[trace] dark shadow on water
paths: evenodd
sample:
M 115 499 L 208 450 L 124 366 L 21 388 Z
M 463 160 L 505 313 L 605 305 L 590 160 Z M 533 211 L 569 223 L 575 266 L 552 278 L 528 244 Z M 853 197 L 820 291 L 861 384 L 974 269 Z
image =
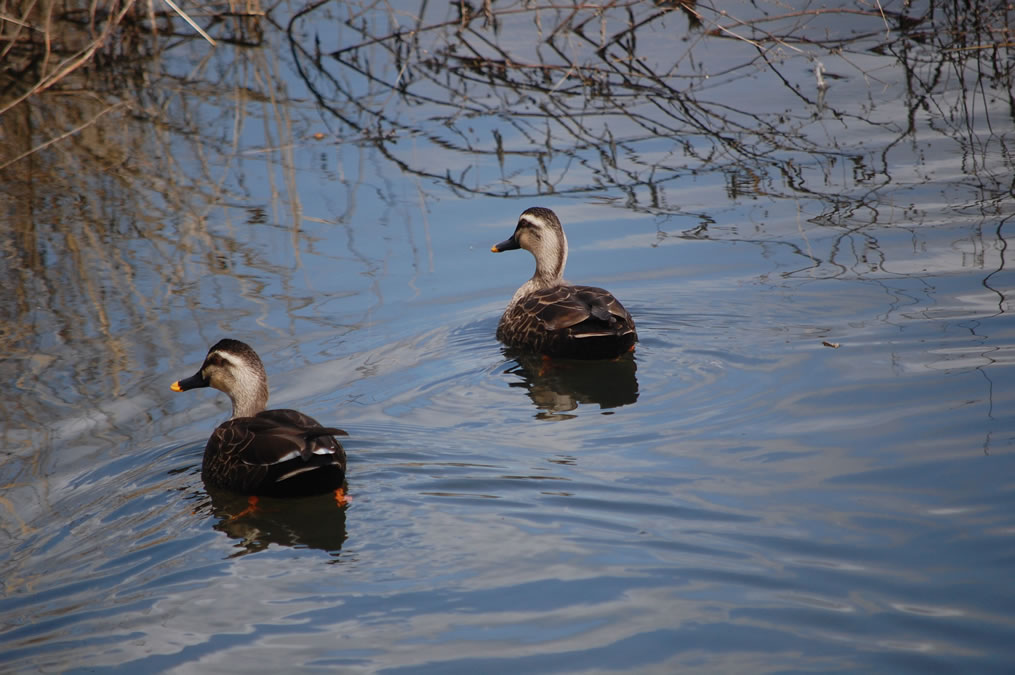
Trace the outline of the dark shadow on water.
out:
M 210 502 L 206 502 L 215 518 L 214 528 L 236 540 L 237 551 L 232 558 L 265 550 L 272 544 L 288 547 L 318 549 L 337 557 L 346 538 L 346 510 L 337 505 L 333 495 L 286 499 L 261 497 L 253 511 L 248 512 L 248 497 L 216 488 L 206 487 Z
M 547 359 L 539 355 L 504 348 L 504 356 L 516 363 L 504 373 L 520 376 L 521 382 L 511 382 L 510 387 L 525 387 L 533 403 L 540 410 L 536 418 L 555 420 L 572 418 L 576 416 L 567 413 L 577 409 L 580 404 L 596 404 L 604 410 L 634 403 L 638 398 L 637 365 L 633 355 L 627 355 L 615 360 L 593 360 Z

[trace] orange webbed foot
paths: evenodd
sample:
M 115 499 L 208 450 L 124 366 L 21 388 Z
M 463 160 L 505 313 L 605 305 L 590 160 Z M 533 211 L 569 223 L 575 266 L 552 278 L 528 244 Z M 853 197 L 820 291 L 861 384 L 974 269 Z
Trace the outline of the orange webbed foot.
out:
M 334 497 L 336 504 L 340 507 L 345 507 L 350 503 L 351 499 L 348 495 L 346 495 L 343 488 L 339 488 L 334 491 Z
M 248 503 L 247 507 L 238 513 L 230 517 L 230 520 L 235 520 L 242 517 L 256 513 L 257 509 L 257 505 L 259 501 L 259 497 L 251 495 L 252 496 L 248 496 Z

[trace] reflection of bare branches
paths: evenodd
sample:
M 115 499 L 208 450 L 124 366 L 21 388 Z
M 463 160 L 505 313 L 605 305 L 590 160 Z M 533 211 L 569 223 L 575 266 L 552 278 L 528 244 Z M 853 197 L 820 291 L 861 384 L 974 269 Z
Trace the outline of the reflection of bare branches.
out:
M 54 144 L 64 140 L 79 133 L 86 128 L 96 123 L 101 117 L 122 107 L 126 103 L 120 102 L 113 104 L 98 112 L 88 120 L 74 128 L 67 131 L 46 141 L 40 145 L 32 148 L 23 152 L 17 156 L 7 160 L 2 164 L 0 164 L 0 171 L 28 156 L 33 153 L 41 151 Z
M 974 120 L 965 96 L 990 82 L 998 91 L 1010 91 L 1012 73 L 1006 40 L 1009 10 L 997 5 L 971 11 L 936 3 L 786 10 L 779 4 L 740 9 L 741 16 L 700 3 L 656 3 L 616 0 L 591 6 L 583 3 L 501 3 L 476 9 L 464 2 L 438 7 L 423 1 L 398 13 L 370 3 L 349 6 L 347 17 L 336 16 L 325 2 L 308 5 L 288 25 L 294 62 L 316 98 L 357 139 L 367 139 L 400 170 L 444 183 L 461 193 L 511 197 L 544 194 L 590 194 L 613 188 L 627 195 L 626 207 L 662 214 L 681 209 L 667 199 L 666 186 L 689 172 L 716 172 L 731 177 L 753 173 L 755 195 L 816 198 L 837 212 L 844 202 L 875 207 L 892 181 L 886 156 L 872 156 L 863 145 L 846 146 L 822 129 L 827 122 L 852 126 L 852 138 L 864 138 L 863 127 L 888 140 L 886 152 L 914 133 L 916 115 L 932 99 L 953 109 L 940 111 L 939 119 Z M 854 97 L 839 105 L 826 91 L 879 82 L 878 70 L 902 67 L 907 75 L 904 89 L 898 89 L 895 76 L 878 83 L 885 91 L 864 90 L 872 105 L 858 108 Z M 814 170 L 829 172 L 844 161 L 860 167 L 854 196 L 821 189 Z M 944 68 L 977 77 L 950 99 L 942 98 Z M 736 90 L 748 79 L 772 83 L 770 94 L 747 106 Z M 422 159 L 407 152 L 407 138 L 424 137 L 436 150 Z M 328 25 L 334 49 L 320 48 L 322 25 Z M 968 134 L 942 129 L 951 138 L 966 144 Z M 728 54 L 716 59 L 714 49 L 719 43 Z M 710 52 L 708 69 L 697 52 Z M 958 49 L 969 42 L 988 49 Z M 396 108 L 388 104 L 394 95 L 403 103 Z
M 983 278 L 982 283 L 983 286 L 998 296 L 998 301 L 997 305 L 998 309 L 996 316 L 1006 312 L 1006 296 L 1003 290 L 996 288 L 991 284 L 991 278 L 1005 270 L 1006 262 L 1007 241 L 1003 232 L 1003 228 L 1006 223 L 1011 220 L 1011 217 L 1007 217 L 998 222 L 995 234 L 998 245 L 999 265 Z
M 0 115 L 30 97 L 44 91 L 91 61 L 97 52 L 111 37 L 125 17 L 134 7 L 134 0 L 129 0 L 120 7 L 110 7 L 111 14 L 106 21 L 101 21 L 99 35 L 74 35 L 74 42 L 80 43 L 80 48 L 75 48 L 72 41 L 67 41 L 68 53 L 54 65 L 50 57 L 58 55 L 52 53 L 52 40 L 48 26 L 53 21 L 51 6 L 39 10 L 33 2 L 15 12 L 23 18 L 19 20 L 9 20 L 5 6 L 2 14 L 4 18 L 0 23 L 0 42 L 3 46 L 0 55 L 8 59 L 3 70 L 8 71 L 19 66 L 22 71 L 32 68 L 40 71 L 36 81 L 25 88 L 24 92 L 0 105 Z M 33 25 L 32 18 L 37 18 L 44 27 L 40 30 Z M 36 34 L 44 35 L 43 45 L 38 45 Z M 15 65 L 11 62 L 18 56 L 23 63 Z M 36 46 L 25 49 L 25 43 Z

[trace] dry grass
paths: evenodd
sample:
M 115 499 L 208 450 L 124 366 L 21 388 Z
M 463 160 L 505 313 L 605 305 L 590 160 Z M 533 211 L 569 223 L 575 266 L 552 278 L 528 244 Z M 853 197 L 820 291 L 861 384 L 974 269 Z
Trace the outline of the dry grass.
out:
M 255 44 L 260 41 L 260 27 L 256 21 L 265 15 L 256 0 L 228 0 L 228 4 L 214 3 L 199 6 L 188 14 L 173 0 L 92 0 L 85 2 L 45 0 L 0 0 L 0 116 L 31 97 L 63 83 L 73 74 L 89 67 L 95 74 L 103 70 L 136 68 L 161 53 L 171 39 L 188 38 L 187 31 L 204 39 L 213 47 L 218 43 L 201 24 L 213 25 L 233 20 L 239 28 L 225 39 L 235 43 Z M 104 89 L 99 78 L 72 84 Z

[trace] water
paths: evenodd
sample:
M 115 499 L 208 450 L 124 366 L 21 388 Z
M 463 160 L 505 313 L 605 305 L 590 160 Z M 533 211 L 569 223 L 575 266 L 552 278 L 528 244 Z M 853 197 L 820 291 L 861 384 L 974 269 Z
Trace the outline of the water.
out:
M 679 136 L 645 132 L 640 117 L 559 117 L 577 98 L 514 87 L 470 85 L 468 100 L 412 105 L 336 61 L 291 55 L 282 35 L 250 54 L 192 44 L 168 65 L 221 85 L 192 93 L 155 89 L 182 129 L 166 152 L 116 168 L 118 180 L 79 177 L 51 158 L 63 190 L 7 196 L 12 236 L 1 252 L 6 270 L 3 454 L 0 458 L 0 663 L 6 672 L 498 672 L 1009 672 L 1015 613 L 1011 364 L 1015 355 L 1004 228 L 1012 217 L 1009 107 L 970 79 L 933 88 L 933 106 L 912 106 L 898 61 L 860 44 L 841 61 L 820 51 L 831 84 L 818 107 L 812 61 L 784 53 L 784 61 L 733 70 L 754 48 L 689 30 L 682 14 L 671 14 L 639 33 L 641 54 L 690 68 L 685 50 L 671 55 L 661 37 L 679 31 L 708 80 L 674 80 L 698 111 L 715 111 L 755 93 L 757 110 L 723 112 L 741 147 L 657 111 L 652 123 L 684 123 Z M 174 394 L 168 384 L 195 371 L 209 345 L 225 335 L 249 341 L 267 364 L 274 406 L 291 406 L 348 431 L 350 505 L 339 509 L 329 497 L 263 501 L 252 515 L 244 498 L 205 488 L 199 476 L 203 443 L 229 410 L 225 397 L 211 390 Z M 533 268 L 528 253 L 490 254 L 489 246 L 509 235 L 521 210 L 538 203 L 557 210 L 570 239 L 569 280 L 609 287 L 635 316 L 641 341 L 634 355 L 616 362 L 551 364 L 506 350 L 493 338 L 500 310 Z M 295 44 L 312 52 L 311 24 L 328 50 L 357 42 L 335 15 L 297 25 Z M 521 90 L 551 106 L 554 115 L 511 119 L 492 113 Z M 368 108 L 378 100 L 395 134 L 389 146 L 373 140 Z M 222 85 L 274 81 L 277 102 Z M 498 39 L 515 50 L 511 27 L 531 25 L 532 16 L 506 14 Z M 369 64 L 393 81 L 400 69 L 377 48 Z M 432 93 L 442 80 L 412 80 L 409 93 Z M 779 134 L 738 124 L 747 116 L 777 126 Z M 653 99 L 632 97 L 624 109 L 645 114 Z M 776 68 L 811 104 L 789 99 Z M 377 35 L 387 31 L 383 12 L 369 15 Z M 587 57 L 574 33 L 568 56 Z M 592 141 L 608 129 L 617 147 Z M 510 154 L 498 158 L 493 128 Z

